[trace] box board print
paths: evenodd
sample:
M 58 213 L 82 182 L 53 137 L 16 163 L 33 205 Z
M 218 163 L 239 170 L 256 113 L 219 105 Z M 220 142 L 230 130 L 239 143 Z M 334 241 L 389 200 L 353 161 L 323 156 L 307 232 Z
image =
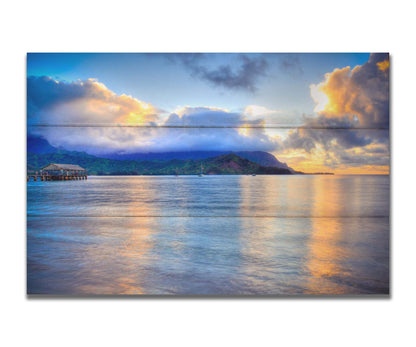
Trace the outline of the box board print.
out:
M 389 162 L 389 55 L 360 53 L 316 54 L 256 53 L 208 54 L 116 54 L 28 53 L 27 63 L 27 294 L 59 295 L 326 295 L 389 294 Z

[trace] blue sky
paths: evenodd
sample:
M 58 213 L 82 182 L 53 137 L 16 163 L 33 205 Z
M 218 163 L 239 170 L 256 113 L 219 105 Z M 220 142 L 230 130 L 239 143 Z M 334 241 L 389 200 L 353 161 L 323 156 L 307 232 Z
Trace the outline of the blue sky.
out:
M 229 89 L 197 77 L 179 61 L 168 54 L 143 54 L 139 53 L 113 54 L 62 53 L 50 54 L 35 53 L 28 55 L 27 76 L 49 76 L 57 80 L 68 82 L 95 78 L 117 94 L 127 94 L 171 112 L 179 106 L 214 106 L 237 112 L 250 104 L 257 104 L 273 109 L 311 113 L 315 104 L 310 96 L 309 85 L 323 80 L 325 73 L 330 72 L 337 68 L 360 65 L 368 60 L 369 53 L 321 54 L 245 54 L 249 57 L 264 57 L 268 64 L 264 76 L 259 76 L 255 83 L 257 90 L 253 92 L 243 89 Z M 224 65 L 228 65 L 238 70 L 240 63 L 238 54 L 217 54 L 205 54 L 203 63 L 213 70 Z M 283 63 L 295 59 L 293 65 Z

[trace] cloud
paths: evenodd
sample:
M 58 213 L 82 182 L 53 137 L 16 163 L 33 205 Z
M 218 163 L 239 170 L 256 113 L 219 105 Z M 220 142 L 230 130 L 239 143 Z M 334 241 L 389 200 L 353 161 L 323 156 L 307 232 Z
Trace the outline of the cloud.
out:
M 371 54 L 369 60 L 365 63 L 352 69 L 348 66 L 341 69 L 336 69 L 332 72 L 325 75 L 325 80 L 318 84 L 312 84 L 310 87 L 312 97 L 317 104 L 315 110 L 324 119 L 332 119 L 347 118 L 354 127 L 385 128 L 389 128 L 389 54 Z
M 311 151 L 307 152 L 303 149 L 293 149 L 277 152 L 278 158 L 287 162 L 292 167 L 305 172 L 317 172 L 326 171 L 335 172 L 339 174 L 359 174 L 368 173 L 372 174 L 377 173 L 385 174 L 389 172 L 389 160 L 390 156 L 389 151 L 388 144 L 370 144 L 366 146 L 347 149 L 341 146 L 335 144 L 329 149 L 324 149 L 322 145 L 317 143 Z
M 29 132 L 34 135 L 42 136 L 53 146 L 70 150 L 85 151 L 91 154 L 147 152 L 157 152 L 203 150 L 262 150 L 267 151 L 276 149 L 277 143 L 273 138 L 266 135 L 262 118 L 212 107 L 184 107 L 173 112 L 163 121 L 159 114 L 159 110 L 154 106 L 127 95 L 118 95 L 96 80 L 91 79 L 73 82 L 61 82 L 48 77 L 28 77 L 28 118 Z M 79 127 L 65 127 L 61 125 L 82 125 Z M 134 125 L 127 128 L 123 125 Z M 45 127 L 36 125 L 50 125 Z M 254 130 L 249 126 L 255 126 Z
M 250 92 L 254 92 L 257 90 L 256 85 L 260 77 L 265 76 L 268 66 L 266 59 L 262 56 L 249 56 L 242 54 L 238 56 L 239 65 L 235 68 L 228 64 L 223 64 L 216 67 L 209 67 L 206 65 L 209 55 L 193 53 L 190 54 L 184 53 L 175 55 L 176 60 L 180 61 L 191 73 L 193 76 L 209 82 L 213 85 L 235 90 L 245 90 Z
M 267 114 L 266 108 L 260 108 L 256 111 L 260 110 L 264 112 L 253 112 L 255 113 L 247 112 L 247 107 L 243 113 L 231 112 L 224 109 L 213 107 L 195 107 L 187 106 L 177 110 L 168 117 L 163 126 L 203 127 L 213 127 L 217 128 L 224 127 L 243 127 L 248 126 L 264 127 L 264 121 L 263 116 Z M 249 110 L 253 110 L 250 106 Z
M 281 111 L 277 110 L 269 109 L 263 106 L 255 105 L 249 105 L 245 107 L 244 112 L 244 113 L 253 117 L 265 116 L 272 115 L 281 114 Z
M 299 112 L 295 110 L 290 111 L 286 111 L 275 109 L 271 109 L 263 106 L 257 105 L 249 105 L 244 108 L 243 114 L 249 119 L 254 118 L 262 118 L 265 127 L 274 128 L 281 128 L 285 129 L 289 127 L 294 128 L 303 125 L 305 119 L 304 115 Z
M 389 54 L 371 54 L 368 62 L 354 68 L 345 67 L 326 74 L 323 82 L 310 86 L 311 96 L 317 104 L 315 110 L 318 116 L 305 118 L 303 126 L 290 132 L 280 144 L 280 152 L 283 156 L 295 152 L 300 153 L 306 163 L 313 157 L 316 162 L 320 160 L 322 165 L 334 169 L 349 166 L 371 166 L 388 167 L 389 162 Z
M 181 135 L 181 141 L 187 145 L 181 148 L 188 150 L 190 149 L 195 150 L 259 150 L 268 151 L 277 149 L 278 142 L 273 137 L 267 136 L 263 118 L 258 118 L 248 117 L 242 113 L 235 113 L 225 110 L 217 108 L 201 107 L 185 107 L 170 115 L 163 126 L 178 125 L 189 127 L 188 129 L 183 129 Z M 175 148 L 179 147 L 177 143 L 170 143 Z M 206 127 L 215 127 L 213 128 L 204 128 Z
M 389 164 L 389 129 L 363 129 L 349 128 L 339 129 L 311 128 L 305 127 L 290 131 L 287 137 L 279 142 L 279 152 L 283 157 L 290 156 L 287 160 L 289 165 L 293 165 L 300 170 L 311 171 L 308 167 L 313 163 L 315 166 L 319 161 L 322 166 L 335 170 L 348 167 L 367 166 L 371 166 L 370 170 L 375 170 L 374 166 L 387 168 Z M 305 159 L 297 162 L 294 153 Z
M 90 79 L 83 81 L 69 82 L 71 83 L 57 81 L 49 77 L 28 77 L 27 83 L 28 121 L 29 124 L 39 123 L 56 124 L 102 124 L 127 123 L 138 124 L 157 121 L 160 110 L 149 104 L 125 94 L 118 95 L 110 90 L 103 84 L 94 79 Z
M 261 118 L 248 117 L 242 113 L 234 113 L 224 109 L 207 107 L 184 107 L 171 114 L 163 123 L 154 124 L 149 127 L 121 127 L 117 126 L 101 127 L 29 127 L 29 132 L 34 135 L 41 136 L 46 139 L 53 146 L 69 150 L 82 151 L 95 155 L 113 153 L 156 152 L 183 151 L 246 151 L 250 150 L 271 151 L 277 148 L 278 143 L 274 138 L 267 135 Z M 56 106 L 61 104 L 55 101 Z
M 280 59 L 280 67 L 282 70 L 294 75 L 302 75 L 304 72 L 302 66 L 300 62 L 299 55 L 297 54 L 281 54 L 283 55 L 279 55 Z

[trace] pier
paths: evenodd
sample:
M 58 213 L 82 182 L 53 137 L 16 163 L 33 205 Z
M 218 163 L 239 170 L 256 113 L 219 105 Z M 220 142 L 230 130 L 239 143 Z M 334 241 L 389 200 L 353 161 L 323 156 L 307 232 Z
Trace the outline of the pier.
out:
M 32 177 L 34 181 L 54 181 L 77 180 L 82 180 L 87 179 L 87 170 L 83 168 L 78 165 L 68 164 L 61 164 L 51 163 L 41 169 L 39 173 L 38 172 L 27 174 L 27 181 L 30 181 Z

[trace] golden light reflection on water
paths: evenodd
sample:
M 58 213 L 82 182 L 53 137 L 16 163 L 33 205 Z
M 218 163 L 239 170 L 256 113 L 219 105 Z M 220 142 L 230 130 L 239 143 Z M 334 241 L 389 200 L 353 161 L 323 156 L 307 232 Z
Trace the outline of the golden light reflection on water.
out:
M 95 267 L 89 267 L 94 271 L 106 273 L 99 275 L 108 280 L 97 286 L 88 285 L 80 287 L 80 290 L 85 293 L 120 294 L 132 295 L 137 294 L 145 294 L 143 287 L 143 283 L 146 279 L 146 273 L 138 271 L 138 263 L 141 267 L 148 266 L 158 261 L 157 254 L 154 250 L 155 244 L 154 237 L 157 233 L 157 219 L 151 216 L 154 214 L 152 205 L 147 202 L 156 198 L 155 194 L 155 190 L 147 189 L 141 185 L 134 184 L 134 181 L 129 181 L 129 186 L 125 187 L 126 191 L 133 197 L 130 202 L 126 207 L 126 214 L 129 216 L 142 216 L 139 218 L 132 218 L 126 217 L 121 219 L 122 223 L 118 224 L 120 220 L 116 218 L 107 224 L 97 228 L 97 233 L 99 233 L 101 239 L 109 238 L 109 240 L 100 246 L 92 245 L 86 251 L 85 255 L 87 259 L 94 259 L 106 261 L 106 265 L 99 264 Z M 111 234 L 118 235 L 116 240 L 110 241 Z M 91 278 L 100 276 L 92 274 Z
M 261 215 L 266 211 L 256 211 L 256 207 L 261 206 L 267 206 L 266 215 L 272 216 L 277 213 L 276 208 L 278 201 L 286 201 L 287 197 L 287 191 L 282 188 L 282 183 L 283 177 L 263 176 L 262 180 L 258 180 L 254 177 L 250 176 L 243 176 L 240 178 L 241 194 L 240 213 L 243 217 L 251 216 L 248 218 L 240 218 L 241 230 L 250 231 L 240 234 L 240 240 L 242 258 L 251 260 L 241 263 L 241 271 L 244 273 L 251 288 L 255 288 L 260 291 L 267 291 L 268 287 L 274 286 L 270 281 L 264 280 L 276 269 L 270 268 L 266 270 L 265 263 L 273 264 L 276 256 L 276 243 L 273 241 L 276 235 L 276 227 L 275 218 L 262 218 Z M 255 214 L 259 214 L 261 216 L 252 218 Z M 255 219 L 260 218 L 260 223 Z M 264 193 L 259 196 L 259 192 Z M 262 265 L 259 266 L 260 259 Z
M 150 265 L 148 264 L 155 261 L 155 252 L 152 252 L 155 245 L 155 243 L 152 238 L 155 229 L 148 226 L 154 223 L 150 220 L 144 220 L 140 219 L 140 225 L 137 224 L 137 218 L 132 218 L 126 226 L 128 233 L 126 239 L 122 240 L 122 245 L 119 249 L 119 256 L 125 258 L 124 262 L 127 262 L 129 268 L 132 267 L 134 268 L 137 263 Z M 143 294 L 144 292 L 140 283 L 143 279 L 144 273 L 131 272 L 130 274 L 135 278 L 124 276 L 117 278 L 118 284 L 121 288 L 122 294 Z
M 383 214 L 388 183 L 378 177 L 300 176 L 273 176 L 207 177 L 203 179 L 181 178 L 107 178 L 108 194 L 100 194 L 100 199 L 89 211 L 121 211 L 128 217 L 102 216 L 68 218 L 56 217 L 51 221 L 33 215 L 28 222 L 28 260 L 30 271 L 30 292 L 92 294 L 158 294 L 162 293 L 199 294 L 215 293 L 220 294 L 335 294 L 369 292 L 384 292 L 388 286 L 388 264 L 383 259 L 388 251 L 388 222 L 379 218 L 373 220 L 349 219 L 351 215 Z M 118 189 L 122 196 L 115 205 L 108 197 L 114 197 Z M 97 191 L 91 188 L 91 196 L 97 196 Z M 97 179 L 94 184 L 102 185 L 101 179 Z
M 245 259 L 254 259 L 267 257 L 265 248 L 260 246 L 264 243 L 265 233 L 265 229 L 253 228 L 253 223 L 251 218 L 240 218 L 241 230 L 249 230 L 250 232 L 239 236 L 240 252 Z M 267 189 L 263 190 L 264 181 L 257 181 L 253 182 L 254 177 L 250 176 L 242 176 L 240 179 L 241 193 L 240 212 L 241 216 L 253 216 L 256 212 L 256 205 L 260 203 L 263 199 L 271 198 L 271 196 L 266 194 L 266 196 L 258 197 L 256 193 L 257 190 L 268 191 Z M 256 277 L 258 270 L 251 261 L 245 261 L 240 264 L 242 273 L 244 273 L 251 287 L 257 287 L 262 286 L 262 282 Z
M 155 200 L 157 191 L 148 189 L 140 185 L 135 184 L 131 181 L 131 185 L 128 189 L 136 198 L 127 206 L 128 215 L 135 216 L 143 216 L 139 219 L 133 218 L 126 218 L 127 222 L 125 226 L 126 234 L 126 238 L 121 240 L 121 244 L 118 249 L 119 251 L 119 256 L 125 258 L 125 261 L 130 260 L 130 266 L 134 268 L 135 264 L 148 265 L 157 261 L 157 252 L 152 252 L 155 245 L 154 237 L 157 232 L 155 225 L 157 225 L 157 219 L 151 216 L 154 212 L 151 205 L 145 201 Z M 145 273 L 140 273 L 132 271 L 129 278 L 124 272 L 123 276 L 117 278 L 118 285 L 122 294 L 144 294 L 143 286 L 140 284 L 144 279 Z
M 142 277 L 146 274 L 137 272 L 138 265 L 143 266 L 148 266 L 157 260 L 153 251 L 155 244 L 152 239 L 152 235 L 155 231 L 153 227 L 152 221 L 134 218 L 125 218 L 120 225 L 117 219 L 110 221 L 96 221 L 96 232 L 89 232 L 94 234 L 94 239 L 102 241 L 99 243 L 90 243 L 82 253 L 84 260 L 87 264 L 82 275 L 84 278 L 101 279 L 99 282 L 86 284 L 79 286 L 79 291 L 88 294 L 144 294 L 142 283 L 146 278 Z
M 347 292 L 345 286 L 337 283 L 330 278 L 343 278 L 348 275 L 341 265 L 343 259 L 349 256 L 342 246 L 343 236 L 343 225 L 340 218 L 345 210 L 340 180 L 336 177 L 317 176 L 309 180 L 287 180 L 283 177 L 268 177 L 262 181 L 254 182 L 252 177 L 244 176 L 241 180 L 241 201 L 240 210 L 242 216 L 252 216 L 256 205 L 255 199 L 259 191 L 264 193 L 261 197 L 261 205 L 269 207 L 266 214 L 277 218 L 265 218 L 259 223 L 254 222 L 252 218 L 241 218 L 241 225 L 243 230 L 250 230 L 249 234 L 241 235 L 240 240 L 244 258 L 255 260 L 242 264 L 244 272 L 251 280 L 251 287 L 260 288 L 268 285 L 261 276 L 261 269 L 255 261 L 257 259 L 273 264 L 274 268 L 267 270 L 265 277 L 271 275 L 270 270 L 281 275 L 281 279 L 285 278 L 285 271 L 294 271 L 296 267 L 292 262 L 290 270 L 284 265 L 291 260 L 284 257 L 292 255 L 291 243 L 304 217 L 308 219 L 304 223 L 305 242 L 304 247 L 305 254 L 303 262 L 299 263 L 298 273 L 305 272 L 306 283 L 300 274 L 297 282 L 306 294 L 339 294 Z M 278 209 L 284 199 L 283 205 L 304 213 L 287 218 L 283 215 L 281 219 Z M 305 207 L 299 196 L 300 189 L 304 197 Z M 296 202 L 296 206 L 291 206 L 292 202 Z M 304 182 L 308 184 L 301 187 Z
M 341 199 L 343 198 L 340 194 L 337 185 L 339 181 L 337 179 L 325 180 L 320 177 L 316 177 L 313 181 L 314 193 L 314 206 L 312 216 L 317 216 L 311 219 L 312 223 L 311 235 L 308 246 L 309 251 L 305 268 L 312 275 L 308 277 L 306 293 L 311 294 L 340 294 L 344 292 L 344 288 L 329 280 L 333 277 L 344 275 L 340 266 L 340 261 L 346 256 L 345 251 L 338 243 L 342 237 L 342 226 L 338 217 L 341 211 Z M 317 217 L 319 216 L 325 216 L 325 212 L 332 217 Z
M 186 245 L 179 240 L 183 235 L 187 225 L 187 218 L 174 218 L 173 226 L 165 222 L 163 218 L 154 217 L 161 213 L 150 201 L 156 201 L 163 198 L 158 189 L 150 189 L 145 185 L 146 181 L 139 185 L 132 181 L 128 189 L 135 198 L 127 207 L 128 215 L 135 216 L 140 216 L 140 218 L 126 218 L 128 222 L 125 227 L 127 231 L 126 237 L 123 241 L 120 250 L 120 256 L 125 258 L 130 259 L 132 266 L 139 264 L 141 268 L 145 267 L 149 268 L 163 260 L 159 259 L 160 249 L 161 246 L 156 239 L 158 234 L 163 232 L 165 235 L 172 226 L 172 238 L 164 238 L 164 245 L 165 251 L 170 251 L 181 259 Z M 152 274 L 147 271 L 132 272 L 130 277 L 124 275 L 118 278 L 118 284 L 123 294 L 146 294 L 143 283 L 149 280 L 148 276 Z M 177 197 L 185 196 L 189 196 L 193 193 L 183 185 L 178 185 L 173 195 Z M 187 211 L 182 211 L 185 215 Z

